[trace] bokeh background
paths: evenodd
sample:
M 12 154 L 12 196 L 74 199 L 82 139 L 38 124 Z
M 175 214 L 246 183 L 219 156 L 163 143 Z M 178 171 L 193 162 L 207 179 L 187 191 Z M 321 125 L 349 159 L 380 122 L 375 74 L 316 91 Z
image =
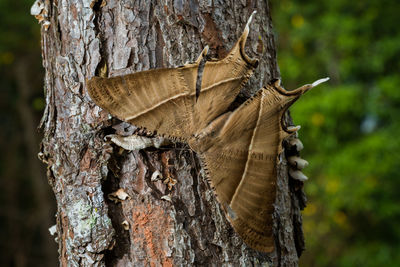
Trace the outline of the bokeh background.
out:
M 34 0 L 0 0 L 0 150 L 0 266 L 12 267 L 39 266 L 53 267 L 58 265 L 57 247 L 53 237 L 49 235 L 48 228 L 55 223 L 55 200 L 46 179 L 46 167 L 37 158 L 41 136 L 37 128 L 44 108 L 43 83 L 44 73 L 41 62 L 40 37 L 40 28 L 33 16 L 30 15 L 30 8 Z
M 301 155 L 311 163 L 305 172 L 310 178 L 305 187 L 309 201 L 304 213 L 304 227 L 307 249 L 301 259 L 301 266 L 400 266 L 400 88 L 400 1 L 378 0 L 359 1 L 337 0 L 332 1 L 302 0 L 273 0 L 273 19 L 277 40 L 279 64 L 285 87 L 291 89 L 329 75 L 331 80 L 307 93 L 291 108 L 294 121 L 302 126 L 299 135 L 305 146 Z
M 288 90 L 329 75 L 331 80 L 308 93 L 291 108 L 295 123 L 302 125 L 300 137 L 306 147 L 301 154 L 312 164 L 304 171 L 310 178 L 305 187 L 309 202 L 303 214 L 307 249 L 302 256 L 300 266 L 400 266 L 400 120 L 400 2 L 385 0 L 353 1 L 281 0 L 271 2 L 278 49 L 278 58 L 284 85 Z M 0 0 L 0 169 L 0 266 L 57 266 L 57 246 L 47 229 L 55 223 L 55 201 L 45 178 L 46 167 L 38 161 L 36 155 L 39 149 L 40 137 L 37 127 L 44 109 L 43 74 L 41 60 L 39 26 L 36 21 L 28 12 L 34 0 Z

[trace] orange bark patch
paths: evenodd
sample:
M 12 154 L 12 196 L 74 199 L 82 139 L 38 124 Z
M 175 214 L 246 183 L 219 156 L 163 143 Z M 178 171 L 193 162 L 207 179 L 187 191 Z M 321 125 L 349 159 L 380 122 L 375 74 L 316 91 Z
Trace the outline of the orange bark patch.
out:
M 131 239 L 137 246 L 142 247 L 149 257 L 148 259 L 150 266 L 172 266 L 172 258 L 168 257 L 166 254 L 169 248 L 168 245 L 168 240 L 171 238 L 173 223 L 170 216 L 164 211 L 162 207 L 142 204 L 140 204 L 134 207 L 134 212 L 131 219 Z

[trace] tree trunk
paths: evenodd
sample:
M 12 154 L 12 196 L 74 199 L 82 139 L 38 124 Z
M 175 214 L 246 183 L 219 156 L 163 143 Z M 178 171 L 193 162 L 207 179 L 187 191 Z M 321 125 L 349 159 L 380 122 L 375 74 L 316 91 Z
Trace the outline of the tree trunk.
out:
M 205 45 L 209 45 L 211 56 L 221 58 L 226 54 L 241 34 L 248 18 L 254 9 L 258 12 L 251 26 L 247 47 L 247 53 L 261 60 L 254 76 L 243 90 L 239 99 L 245 99 L 273 78 L 279 77 L 268 3 L 264 1 L 233 1 L 229 2 L 188 0 L 165 1 L 107 0 L 38 0 L 42 24 L 43 63 L 46 70 L 45 82 L 47 107 L 42 121 L 45 135 L 41 152 L 42 160 L 48 163 L 48 178 L 57 199 L 57 226 L 60 260 L 62 266 L 173 266 L 209 265 L 274 266 L 296 266 L 302 247 L 302 236 L 298 192 L 290 189 L 285 160 L 279 165 L 277 181 L 278 188 L 274 218 L 276 250 L 269 254 L 261 254 L 247 247 L 230 226 L 204 177 L 198 158 L 185 144 L 174 144 L 162 149 L 150 148 L 138 151 L 126 151 L 104 140 L 105 135 L 112 133 L 127 135 L 135 131 L 134 127 L 110 118 L 109 114 L 93 104 L 85 89 L 86 79 L 107 71 L 110 77 L 154 68 L 179 66 L 188 61 L 194 61 Z M 121 188 L 130 196 L 127 200 L 112 202 L 108 195 Z M 166 180 L 154 179 L 156 170 Z

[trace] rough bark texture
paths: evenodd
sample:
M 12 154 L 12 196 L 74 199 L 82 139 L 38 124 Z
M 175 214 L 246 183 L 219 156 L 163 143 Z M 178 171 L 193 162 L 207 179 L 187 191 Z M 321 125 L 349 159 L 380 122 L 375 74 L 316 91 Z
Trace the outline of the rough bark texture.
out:
M 57 199 L 57 231 L 61 266 L 189 266 L 193 265 L 296 266 L 303 244 L 299 209 L 301 192 L 290 188 L 285 159 L 279 166 L 278 187 L 274 227 L 276 239 L 276 250 L 270 254 L 261 254 L 248 248 L 231 228 L 204 178 L 198 159 L 184 144 L 175 144 L 163 149 L 147 149 L 139 151 L 126 151 L 103 140 L 108 133 L 130 134 L 136 129 L 128 125 L 109 118 L 107 113 L 94 105 L 85 88 L 85 80 L 107 69 L 109 77 L 153 68 L 178 66 L 196 59 L 204 46 L 209 44 L 212 57 L 223 57 L 240 35 L 253 9 L 259 11 L 252 24 L 247 46 L 247 53 L 260 59 L 260 65 L 238 100 L 248 97 L 272 78 L 279 77 L 268 5 L 267 1 L 213 1 L 191 0 L 162 1 L 110 0 L 89 1 L 81 0 L 43 0 L 45 22 L 42 27 L 43 60 L 46 71 L 45 83 L 47 106 L 43 119 L 44 137 L 41 158 L 48 163 L 48 177 Z M 106 196 L 120 188 L 130 195 L 130 199 L 115 203 Z M 150 180 L 155 171 L 160 171 L 162 178 Z M 126 231 L 122 223 L 125 219 L 129 227 Z

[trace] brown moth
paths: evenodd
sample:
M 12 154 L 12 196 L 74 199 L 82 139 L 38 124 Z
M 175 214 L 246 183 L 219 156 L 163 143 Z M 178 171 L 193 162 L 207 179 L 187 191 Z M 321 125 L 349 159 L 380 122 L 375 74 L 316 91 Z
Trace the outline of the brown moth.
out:
M 281 87 L 279 79 L 259 90 L 253 97 L 231 112 L 226 111 L 246 82 L 259 62 L 245 54 L 244 49 L 249 30 L 250 18 L 242 35 L 224 59 L 207 61 L 204 66 L 201 83 L 200 92 L 196 95 L 196 85 L 200 63 L 207 52 L 207 46 L 195 62 L 176 68 L 156 69 L 110 78 L 93 77 L 87 84 L 88 92 L 95 103 L 108 111 L 115 117 L 155 134 L 188 143 L 201 159 L 209 182 L 214 189 L 218 200 L 223 208 L 232 226 L 247 244 L 254 249 L 264 252 L 271 252 L 274 248 L 274 240 L 272 230 L 272 217 L 275 200 L 278 156 L 282 153 L 282 140 L 296 133 L 299 127 L 286 128 L 283 124 L 282 118 L 286 110 L 306 91 L 327 79 L 322 79 L 310 85 L 306 85 L 292 91 L 287 91 Z

